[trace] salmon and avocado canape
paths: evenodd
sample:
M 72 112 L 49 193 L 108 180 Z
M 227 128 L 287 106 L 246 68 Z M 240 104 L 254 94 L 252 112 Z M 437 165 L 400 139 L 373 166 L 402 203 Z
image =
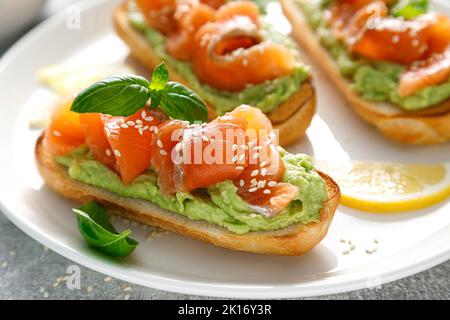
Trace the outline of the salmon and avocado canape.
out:
M 265 6 L 252 1 L 190 0 L 129 0 L 122 3 L 114 12 L 114 22 L 117 33 L 130 46 L 131 54 L 151 70 L 162 61 L 166 63 L 170 71 L 171 78 L 192 88 L 207 104 L 210 120 L 231 111 L 243 103 L 251 105 L 263 111 L 271 121 L 274 127 L 280 131 L 280 144 L 285 146 L 303 137 L 315 112 L 315 91 L 312 85 L 309 68 L 301 60 L 296 44 L 288 36 L 277 31 L 275 26 L 267 20 L 264 11 Z
M 339 188 L 331 178 L 315 170 L 310 157 L 304 154 L 291 154 L 278 145 L 276 132 L 267 116 L 258 108 L 242 105 L 207 123 L 207 107 L 197 95 L 179 83 L 168 81 L 168 74 L 163 64 L 153 71 L 151 82 L 139 76 L 112 77 L 94 84 L 75 97 L 69 97 L 55 107 L 50 123 L 38 141 L 36 147 L 36 157 L 39 171 L 50 187 L 63 196 L 79 202 L 95 201 L 112 213 L 230 249 L 266 254 L 295 255 L 303 254 L 319 243 L 326 234 L 340 199 Z
M 293 26 L 293 36 L 325 70 L 330 78 L 362 118 L 376 126 L 386 136 L 402 143 L 417 144 L 441 143 L 450 140 L 450 19 L 443 14 L 429 11 L 427 0 L 283 0 L 281 2 L 285 13 Z

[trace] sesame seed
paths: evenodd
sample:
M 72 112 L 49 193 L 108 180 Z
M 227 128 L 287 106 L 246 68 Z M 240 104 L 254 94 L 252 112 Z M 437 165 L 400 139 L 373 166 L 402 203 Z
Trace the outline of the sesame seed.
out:
M 271 190 L 267 189 L 266 189 L 262 192 L 265 194 L 271 194 Z
M 245 183 L 246 182 L 242 179 L 240 179 L 239 184 L 240 187 L 243 187 Z
M 277 185 L 277 182 L 275 181 L 269 181 L 268 184 L 269 187 L 273 187 Z
M 251 188 L 247 191 L 250 193 L 254 193 L 253 192 L 257 191 L 257 188 L 255 187 Z
M 148 117 L 143 117 L 145 121 L 149 122 L 154 120 L 154 118 L 150 116 Z
M 261 171 L 261 176 L 265 176 L 267 173 L 267 169 L 266 168 L 262 168 Z
M 162 156 L 166 156 L 167 154 L 167 152 L 163 149 L 162 148 L 159 152 Z
M 135 122 L 133 121 L 127 121 L 127 125 L 130 126 L 134 126 L 135 124 Z
M 253 170 L 251 173 L 251 175 L 252 177 L 258 175 L 259 174 L 259 170 L 255 169 L 257 170 Z
M 104 282 L 109 282 L 113 279 L 110 277 L 105 277 L 104 280 Z
M 157 126 L 153 126 L 154 128 L 154 130 L 153 130 L 155 134 L 158 134 L 159 130 Z
M 163 148 L 163 144 L 161 140 L 159 138 L 157 141 L 157 146 L 161 148 Z
M 121 124 L 120 127 L 126 129 L 130 127 L 126 124 Z
M 244 150 L 248 150 L 248 146 L 246 145 L 240 145 L 240 147 Z
M 121 157 L 121 152 L 119 150 L 115 149 L 114 151 L 114 155 L 118 157 Z
M 52 132 L 54 136 L 59 137 L 61 137 L 61 133 L 58 131 L 56 130 L 52 130 L 54 131 Z
M 145 110 L 144 109 L 141 113 L 141 116 L 144 120 L 146 118 L 147 114 Z
M 150 127 L 147 125 L 143 127 L 143 130 L 146 130 Z
M 142 136 L 144 132 L 144 129 L 143 128 L 139 128 L 138 131 L 139 135 L 141 135 Z
M 392 43 L 396 44 L 397 43 L 398 43 L 400 39 L 399 35 L 396 35 L 392 36 Z
M 109 157 L 113 154 L 112 153 L 110 149 L 106 149 L 106 151 L 105 152 L 108 157 Z
M 242 170 L 245 168 L 242 166 L 236 166 L 236 168 L 234 169 L 238 170 Z
M 136 120 L 136 124 L 143 125 L 143 124 L 142 120 L 138 119 Z

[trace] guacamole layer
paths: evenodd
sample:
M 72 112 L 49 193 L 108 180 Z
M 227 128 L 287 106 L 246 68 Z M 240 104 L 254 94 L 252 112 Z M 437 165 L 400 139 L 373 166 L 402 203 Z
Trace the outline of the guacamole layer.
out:
M 309 23 L 319 38 L 321 43 L 335 60 L 340 70 L 341 74 L 349 79 L 351 83 L 351 88 L 365 99 L 370 101 L 379 102 L 388 102 L 410 111 L 422 109 L 433 106 L 447 100 L 450 96 L 450 80 L 441 84 L 427 87 L 407 97 L 401 97 L 398 93 L 399 78 L 401 73 L 405 70 L 404 66 L 394 63 L 370 61 L 352 54 L 348 52 L 341 40 L 337 39 L 325 22 L 323 12 L 325 7 L 332 1 L 328 0 L 295 0 L 304 13 L 307 18 Z
M 148 27 L 142 15 L 133 1 L 130 1 L 128 14 L 129 20 L 133 27 L 143 33 L 157 55 L 186 80 L 189 87 L 207 101 L 214 105 L 218 114 L 221 115 L 232 110 L 242 104 L 248 104 L 258 108 L 267 113 L 274 110 L 276 107 L 288 99 L 291 95 L 300 90 L 303 81 L 309 77 L 309 68 L 303 64 L 298 54 L 295 43 L 288 37 L 278 32 L 269 23 L 263 23 L 263 36 L 264 40 L 282 44 L 292 49 L 297 61 L 294 71 L 291 75 L 282 77 L 259 84 L 255 85 L 250 85 L 241 91 L 237 92 L 231 92 L 219 90 L 200 82 L 193 71 L 192 66 L 189 62 L 180 61 L 174 58 L 165 51 L 165 39 L 164 35 L 154 29 Z
M 180 214 L 192 220 L 200 220 L 220 226 L 236 234 L 244 234 L 251 231 L 275 230 L 297 223 L 319 222 L 319 212 L 327 196 L 326 186 L 324 181 L 314 169 L 309 156 L 302 154 L 293 155 L 280 148 L 280 153 L 287 169 L 282 180 L 299 187 L 299 192 L 295 200 L 290 203 L 282 212 L 271 218 L 266 218 L 252 210 L 243 199 L 236 194 L 237 189 L 231 181 L 225 181 L 211 186 L 197 194 L 191 193 L 177 193 L 173 196 L 163 194 L 158 187 L 157 178 L 154 172 L 150 170 L 139 176 L 130 184 L 124 185 L 118 175 L 100 162 L 93 159 L 87 147 L 83 146 L 77 149 L 69 155 L 55 158 L 57 162 L 68 169 L 68 173 L 71 178 L 106 190 L 123 197 L 146 200 L 174 213 Z

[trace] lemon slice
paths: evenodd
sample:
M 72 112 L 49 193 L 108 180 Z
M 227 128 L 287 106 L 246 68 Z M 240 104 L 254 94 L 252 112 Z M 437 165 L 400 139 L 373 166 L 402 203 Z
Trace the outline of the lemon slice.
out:
M 388 163 L 364 161 L 334 162 L 317 161 L 316 165 L 318 169 L 330 175 L 339 184 L 342 194 L 342 204 L 357 209 L 370 212 L 393 212 L 413 210 L 423 208 L 437 203 L 446 199 L 450 196 L 450 163 L 440 164 L 418 164 Z
M 84 89 L 95 82 L 113 75 L 123 75 L 129 73 L 133 73 L 133 70 L 128 66 L 117 64 L 109 64 L 111 65 L 89 66 L 54 65 L 47 66 L 39 70 L 37 74 L 38 80 L 60 95 L 65 96 L 73 93 L 77 93 Z

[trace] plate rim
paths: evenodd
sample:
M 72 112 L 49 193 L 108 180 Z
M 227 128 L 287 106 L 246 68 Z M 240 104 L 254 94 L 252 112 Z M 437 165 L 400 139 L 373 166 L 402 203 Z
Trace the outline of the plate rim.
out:
M 205 296 L 236 298 L 288 298 L 314 296 L 333 294 L 367 288 L 367 278 L 357 278 L 330 286 L 325 283 L 320 283 L 313 286 L 299 289 L 291 285 L 273 288 L 276 290 L 262 290 L 257 286 L 225 286 L 221 284 L 206 284 L 201 282 L 171 279 L 147 273 L 145 280 L 137 276 L 121 272 L 120 268 L 99 259 L 65 247 L 44 233 L 8 208 L 0 196 L 0 211 L 14 224 L 22 231 L 33 239 L 66 258 L 97 272 L 119 279 L 155 289 L 178 293 Z M 380 285 L 418 273 L 450 259 L 450 243 L 449 246 L 436 250 L 431 254 L 408 265 L 406 264 L 383 273 L 383 278 Z M 60 22 L 65 12 L 61 10 L 40 23 L 29 31 L 9 48 L 0 59 L 0 76 L 14 59 L 15 53 L 23 50 L 37 37 L 46 32 L 47 29 Z M 112 1 L 110 0 L 83 0 L 71 4 L 79 6 L 82 12 Z M 446 5 L 439 0 L 433 0 L 442 5 Z

